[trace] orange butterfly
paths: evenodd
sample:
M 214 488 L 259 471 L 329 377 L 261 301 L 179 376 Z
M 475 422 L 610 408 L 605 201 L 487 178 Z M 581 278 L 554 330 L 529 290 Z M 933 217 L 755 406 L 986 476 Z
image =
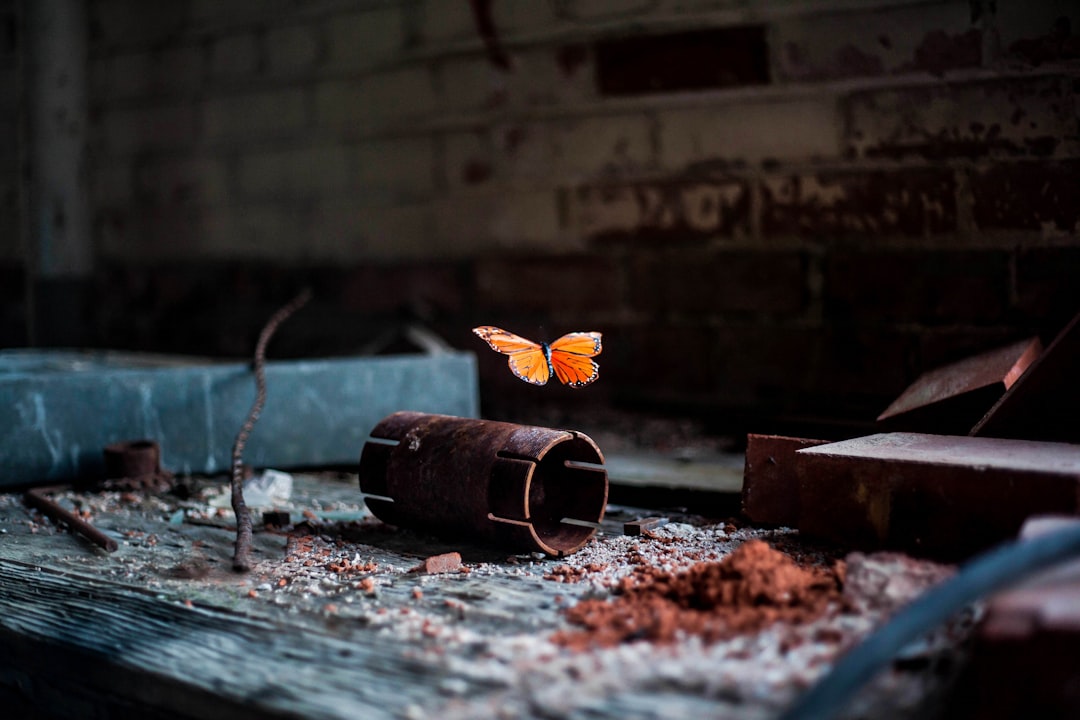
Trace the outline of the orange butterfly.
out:
M 537 343 L 493 326 L 473 327 L 473 331 L 495 351 L 509 356 L 508 363 L 513 374 L 523 381 L 536 385 L 545 385 L 553 373 L 564 384 L 574 388 L 586 386 L 598 378 L 598 365 L 591 358 L 601 354 L 601 332 L 577 332 L 566 334 L 551 343 Z

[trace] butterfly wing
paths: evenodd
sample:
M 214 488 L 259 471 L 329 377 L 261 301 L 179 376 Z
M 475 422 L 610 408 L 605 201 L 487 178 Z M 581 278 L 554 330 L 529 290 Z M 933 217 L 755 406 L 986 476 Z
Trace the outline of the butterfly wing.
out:
M 540 344 L 493 326 L 481 326 L 473 328 L 473 332 L 486 342 L 495 351 L 508 356 L 508 364 L 513 374 L 520 379 L 533 385 L 545 385 L 550 377 L 550 372 L 543 348 Z
M 511 354 L 508 359 L 509 366 L 514 375 L 526 382 L 536 385 L 545 385 L 550 377 L 550 369 L 542 348 L 538 345 L 536 349 L 524 350 Z
M 602 349 L 601 340 L 602 334 L 598 332 L 575 332 L 564 335 L 550 344 L 553 353 L 557 351 L 587 357 L 593 357 L 600 354 Z
M 486 342 L 494 351 L 504 354 L 511 355 L 518 352 L 533 350 L 542 350 L 541 346 L 537 343 L 494 326 L 482 326 L 473 328 L 473 332 Z
M 551 364 L 560 382 L 574 388 L 586 386 L 598 379 L 599 369 L 597 363 L 590 359 L 601 353 L 601 332 L 579 332 L 566 334 L 550 344 Z
M 565 353 L 557 353 L 553 351 L 551 363 L 556 375 L 561 382 L 573 388 L 583 387 L 595 381 L 598 377 L 598 364 L 587 357 Z

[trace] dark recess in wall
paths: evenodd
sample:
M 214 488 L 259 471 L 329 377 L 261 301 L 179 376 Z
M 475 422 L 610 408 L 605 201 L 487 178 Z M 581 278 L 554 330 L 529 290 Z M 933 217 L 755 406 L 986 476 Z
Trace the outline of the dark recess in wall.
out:
M 602 96 L 630 96 L 692 90 L 704 90 L 766 84 L 770 82 L 765 28 L 761 25 L 703 30 L 661 35 L 643 36 L 598 41 L 595 46 L 596 67 L 598 88 Z

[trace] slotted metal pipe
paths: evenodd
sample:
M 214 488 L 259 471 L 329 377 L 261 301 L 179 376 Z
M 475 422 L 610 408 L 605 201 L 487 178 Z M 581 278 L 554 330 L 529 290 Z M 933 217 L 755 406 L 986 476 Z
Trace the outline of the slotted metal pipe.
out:
M 469 537 L 524 551 L 539 551 L 558 557 L 577 551 L 594 535 L 607 507 L 608 480 L 602 452 L 588 436 L 579 432 L 414 412 L 397 412 L 383 419 L 372 431 L 361 455 L 358 484 L 373 515 L 390 524 L 451 537 Z

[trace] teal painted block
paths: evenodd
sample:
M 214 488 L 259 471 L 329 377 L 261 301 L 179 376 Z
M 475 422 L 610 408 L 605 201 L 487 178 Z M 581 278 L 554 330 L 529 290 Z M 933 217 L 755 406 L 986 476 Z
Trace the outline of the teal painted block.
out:
M 255 399 L 254 375 L 249 364 L 211 362 L 168 357 L 110 353 L 0 351 L 0 487 L 47 483 L 102 476 L 102 448 L 112 442 L 148 438 L 161 443 L 163 467 L 178 473 L 217 473 L 229 470 L 233 442 Z M 392 411 L 407 410 L 477 417 L 479 406 L 475 356 L 471 353 L 447 352 L 435 354 L 270 362 L 266 366 L 267 402 L 244 451 L 244 461 L 256 467 L 293 468 L 356 464 L 370 429 Z

